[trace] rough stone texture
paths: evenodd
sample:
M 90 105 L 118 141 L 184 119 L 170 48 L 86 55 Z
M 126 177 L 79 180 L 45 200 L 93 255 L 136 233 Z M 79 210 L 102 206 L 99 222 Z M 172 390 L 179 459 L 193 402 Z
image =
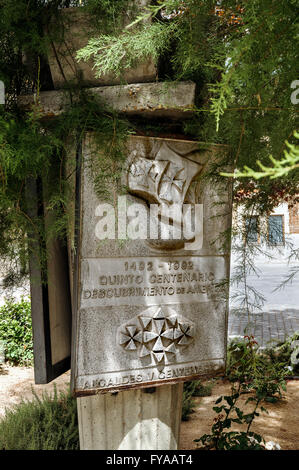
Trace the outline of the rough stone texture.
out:
M 61 32 L 56 30 L 56 24 L 52 26 L 51 31 L 53 38 L 48 56 L 49 64 L 55 89 L 64 88 L 68 83 L 72 83 L 77 80 L 85 86 L 93 86 L 119 84 L 124 79 L 127 83 L 150 82 L 156 79 L 156 68 L 152 60 L 150 59 L 134 68 L 125 72 L 123 77 L 117 77 L 112 74 L 108 74 L 97 78 L 93 66 L 94 65 L 92 60 L 85 62 L 76 60 L 76 51 L 86 46 L 90 38 L 99 36 L 99 31 L 94 28 L 90 17 L 79 8 L 69 8 L 60 10 L 60 21 L 63 26 L 63 38 Z M 143 5 L 149 2 L 144 0 L 136 2 Z M 124 18 L 124 26 L 127 21 Z
M 100 201 L 93 188 L 93 175 L 97 170 L 93 157 L 97 151 L 92 144 L 92 136 L 88 136 L 84 146 L 84 163 L 81 187 L 81 244 L 79 254 L 79 282 L 78 309 L 76 324 L 76 344 L 73 368 L 73 386 L 77 396 L 173 383 L 208 374 L 217 374 L 224 370 L 227 327 L 227 313 L 226 288 L 220 289 L 218 284 L 229 277 L 229 248 L 222 248 L 221 234 L 231 227 L 231 187 L 220 186 L 198 177 L 203 176 L 217 156 L 216 147 L 200 151 L 196 142 L 165 139 L 130 137 L 127 147 L 128 156 L 122 180 L 129 190 L 128 204 L 137 203 L 145 209 L 143 223 L 147 228 L 146 219 L 149 204 L 155 202 L 160 210 L 167 201 L 171 206 L 172 200 L 182 209 L 184 203 L 203 205 L 202 218 L 198 228 L 199 243 L 191 249 L 185 249 L 192 239 L 186 239 L 183 244 L 174 237 L 169 246 L 165 245 L 165 240 L 160 237 L 156 240 L 148 239 L 100 240 L 98 230 L 104 214 L 102 205 L 108 201 Z M 106 224 L 111 228 L 114 222 L 113 218 Z M 111 184 L 110 192 L 113 197 L 114 189 Z M 119 217 L 125 216 L 122 208 Z
M 80 441 L 80 450 L 176 450 L 178 446 L 181 415 L 182 384 L 158 387 L 153 393 L 146 393 L 142 390 L 125 391 L 114 395 L 97 395 L 89 397 L 77 398 Z
M 83 195 L 83 213 L 82 224 L 84 228 L 82 235 L 82 258 L 103 258 L 129 256 L 156 256 L 162 252 L 158 249 L 149 248 L 148 243 L 137 239 L 129 242 L 126 238 L 117 233 L 119 240 L 99 240 L 95 233 L 95 226 L 99 220 L 95 215 L 95 209 L 100 202 L 94 190 L 93 178 L 90 173 L 95 174 L 100 169 L 93 162 L 98 156 L 98 151 L 93 145 L 90 133 L 84 143 L 85 169 L 84 181 L 82 185 Z M 198 251 L 179 249 L 175 250 L 175 256 L 197 255 L 206 256 L 229 256 L 229 246 L 223 247 L 224 238 L 230 228 L 231 220 L 231 190 L 229 186 L 217 184 L 213 182 L 208 183 L 204 178 L 197 184 L 190 188 L 197 193 L 196 202 L 202 204 L 204 209 L 203 239 L 202 248 Z M 131 136 L 127 144 L 128 159 L 135 156 L 146 157 L 154 161 L 161 151 L 169 151 L 171 159 L 174 153 L 188 162 L 194 162 L 198 164 L 200 172 L 199 176 L 203 176 L 218 156 L 226 149 L 221 146 L 204 146 L 196 142 L 183 140 L 140 137 Z M 140 197 L 135 196 L 129 192 L 126 196 L 128 205 L 136 202 L 147 207 L 147 201 Z M 116 196 L 113 185 L 109 185 L 112 201 Z M 122 185 L 127 186 L 128 182 L 124 177 Z M 121 217 L 124 209 L 120 208 L 118 216 Z M 101 157 L 98 162 L 104 162 Z
M 160 83 L 138 83 L 131 85 L 107 86 L 92 88 L 88 91 L 97 97 L 102 101 L 104 105 L 117 111 L 129 115 L 135 115 L 148 118 L 157 117 L 176 119 L 180 119 L 185 118 L 193 112 L 195 96 L 195 83 L 191 82 Z M 49 91 L 40 93 L 39 98 L 40 112 L 45 117 L 54 117 L 59 115 L 64 111 L 70 103 L 69 94 L 65 91 Z M 29 111 L 34 103 L 34 96 L 32 95 L 18 97 L 18 103 L 20 107 Z

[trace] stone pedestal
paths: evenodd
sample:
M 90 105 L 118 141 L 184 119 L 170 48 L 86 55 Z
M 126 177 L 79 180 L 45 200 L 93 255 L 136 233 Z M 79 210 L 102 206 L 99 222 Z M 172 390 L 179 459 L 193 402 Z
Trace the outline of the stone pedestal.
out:
M 183 390 L 183 382 L 205 376 L 223 373 L 225 367 L 227 314 L 227 280 L 229 273 L 229 247 L 222 241 L 222 234 L 230 229 L 231 200 L 230 187 L 212 183 L 202 177 L 219 155 L 216 147 L 200 149 L 197 142 L 153 138 L 131 137 L 126 144 L 128 157 L 123 172 L 123 184 L 127 188 L 126 203 L 116 190 L 117 208 L 95 193 L 93 178 L 97 173 L 98 150 L 94 147 L 92 135 L 87 135 L 83 145 L 79 204 L 80 212 L 78 259 L 76 279 L 77 290 L 73 338 L 72 389 L 77 399 L 81 450 L 178 450 Z M 156 210 L 161 209 L 161 218 L 157 217 L 159 233 L 169 222 L 163 215 L 163 201 L 178 205 L 178 214 L 174 213 L 171 226 L 179 225 L 175 216 L 182 215 L 184 223 L 184 204 L 188 203 L 199 212 L 194 233 L 183 238 L 154 236 L 152 230 L 151 206 L 145 203 L 156 201 Z M 132 219 L 135 223 L 134 227 L 144 228 L 148 236 L 135 238 Z M 136 222 L 136 213 L 143 216 Z
M 230 228 L 230 188 L 198 178 L 206 172 L 217 156 L 215 148 L 200 151 L 196 142 L 151 138 L 131 137 L 127 143 L 127 170 L 124 174 L 124 186 L 128 188 L 128 195 L 118 198 L 115 207 L 100 198 L 94 190 L 93 175 L 97 174 L 98 151 L 93 146 L 93 137 L 88 135 L 83 146 L 83 160 L 80 190 L 80 242 L 77 250 L 78 262 L 75 283 L 78 287 L 73 328 L 72 389 L 77 397 L 164 385 L 196 379 L 201 376 L 222 373 L 225 369 L 227 314 L 227 280 L 229 276 L 229 259 L 228 246 L 223 245 L 222 235 Z M 174 227 L 180 215 L 187 228 L 188 220 L 183 217 L 185 200 L 192 207 L 199 209 L 195 234 L 186 234 L 185 239 L 174 234 L 172 238 L 157 237 L 153 230 L 156 221 L 159 231 Z M 164 201 L 176 202 L 178 214 L 172 213 L 172 226 L 163 214 Z M 162 214 L 161 219 L 148 209 L 147 201 L 157 201 L 153 208 Z M 148 233 L 142 234 L 133 230 L 137 226 Z
M 183 382 L 221 373 L 225 370 L 228 303 L 229 255 L 229 235 L 231 224 L 231 185 L 204 177 L 210 174 L 214 164 L 226 149 L 221 146 L 183 140 L 131 136 L 124 146 L 126 155 L 119 186 L 104 177 L 99 194 L 95 189 L 95 176 L 101 173 L 101 165 L 114 169 L 115 161 L 109 162 L 95 145 L 93 135 L 87 134 L 76 150 L 75 167 L 73 173 L 74 183 L 73 234 L 69 241 L 70 274 L 73 293 L 72 372 L 72 390 L 77 399 L 81 450 L 174 450 L 178 448 L 182 404 Z M 173 84 L 166 94 L 161 94 L 160 84 L 136 84 L 125 87 L 104 87 L 91 90 L 121 114 L 179 119 L 186 110 L 192 111 L 195 89 L 192 83 Z M 62 113 L 66 103 L 61 93 L 50 92 L 40 96 L 41 112 L 46 119 Z M 26 108 L 32 104 L 31 97 L 19 103 Z M 110 199 L 106 201 L 103 189 L 107 189 Z
M 174 450 L 178 449 L 181 414 L 183 383 L 174 385 L 168 385 L 151 389 L 140 389 L 121 392 L 113 394 L 97 395 L 79 398 L 77 400 L 80 438 L 80 450 Z

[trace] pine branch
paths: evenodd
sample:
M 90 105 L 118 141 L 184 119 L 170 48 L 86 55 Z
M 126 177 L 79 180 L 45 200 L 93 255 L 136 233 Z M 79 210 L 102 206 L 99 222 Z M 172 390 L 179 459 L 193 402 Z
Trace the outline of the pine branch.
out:
M 290 150 L 284 150 L 284 158 L 280 160 L 275 159 L 272 155 L 268 156 L 273 166 L 269 167 L 264 165 L 258 159 L 256 163 L 262 171 L 256 171 L 249 167 L 244 165 L 244 171 L 237 171 L 234 173 L 220 173 L 221 175 L 226 177 L 241 178 L 251 178 L 258 179 L 268 177 L 271 179 L 285 177 L 289 172 L 299 168 L 299 146 L 291 144 L 286 140 L 286 145 Z M 295 130 L 294 137 L 298 139 L 299 135 Z

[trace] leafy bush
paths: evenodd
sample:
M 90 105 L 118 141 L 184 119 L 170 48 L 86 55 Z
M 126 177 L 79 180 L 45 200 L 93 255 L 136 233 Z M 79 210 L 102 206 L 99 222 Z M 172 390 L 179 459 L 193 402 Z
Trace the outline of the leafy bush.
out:
M 282 390 L 286 391 L 286 384 L 285 379 L 287 375 L 286 363 L 278 359 L 275 361 L 272 360 L 272 355 L 265 351 L 259 352 L 258 343 L 255 341 L 253 336 L 246 336 L 241 340 L 235 340 L 231 342 L 228 348 L 227 363 L 227 375 L 230 381 L 242 383 L 247 391 L 255 391 L 256 395 L 261 395 L 265 401 L 274 402 L 278 400 L 282 397 Z
M 6 360 L 16 365 L 32 365 L 33 359 L 32 321 L 31 320 L 31 307 L 30 302 L 23 299 L 22 301 L 17 303 L 7 302 L 4 306 L 0 307 L 0 340 L 4 342 L 4 352 Z
M 205 383 L 199 382 L 201 381 L 196 381 L 197 383 L 197 385 L 194 391 L 193 396 L 196 397 L 204 397 L 211 396 L 212 394 L 213 383 L 212 381 Z
M 245 404 L 252 402 L 254 406 L 251 412 L 245 413 L 236 405 L 239 398 L 246 390 L 246 384 L 239 381 L 237 387 L 232 386 L 231 395 L 227 396 L 222 396 L 217 399 L 213 408 L 217 415 L 214 419 L 210 434 L 204 434 L 198 439 L 193 440 L 200 445 L 199 449 L 212 450 L 265 450 L 265 441 L 259 434 L 255 433 L 250 430 L 255 417 L 259 416 L 258 407 L 262 411 L 267 411 L 260 405 L 265 397 L 261 392 L 257 391 L 255 395 L 248 398 Z M 233 423 L 246 426 L 246 431 L 229 431 Z
M 198 443 L 200 449 L 209 450 L 266 450 L 266 444 L 262 436 L 251 431 L 251 427 L 255 418 L 259 416 L 259 411 L 268 412 L 262 405 L 263 401 L 275 403 L 282 397 L 282 390 L 286 390 L 285 378 L 287 374 L 286 363 L 279 355 L 274 356 L 277 360 L 273 361 L 273 351 L 259 351 L 258 345 L 253 336 L 245 336 L 240 340 L 233 340 L 228 347 L 227 362 L 227 377 L 232 382 L 231 395 L 218 397 L 213 408 L 216 414 L 210 434 L 205 434 L 194 441 Z M 253 407 L 252 411 L 246 413 L 237 406 L 237 402 L 243 393 L 251 393 L 244 404 L 252 403 Z M 298 340 L 293 338 L 288 344 L 292 350 L 289 354 L 293 360 L 299 345 Z M 245 431 L 231 430 L 233 423 L 247 426 Z
M 184 382 L 183 398 L 182 411 L 182 420 L 186 422 L 189 418 L 189 415 L 193 412 L 193 408 L 195 404 L 193 397 L 199 397 L 210 396 L 212 388 L 213 383 L 204 384 L 203 385 L 201 381 L 198 380 L 194 381 Z
M 59 397 L 54 386 L 54 396 L 44 394 L 41 400 L 35 393 L 33 401 L 24 401 L 17 405 L 12 409 L 6 411 L 6 415 L 0 422 L 0 450 L 79 450 L 79 438 L 76 405 L 76 400 L 68 393 L 60 392 Z
M 185 382 L 184 385 L 183 393 L 182 410 L 182 421 L 187 421 L 189 418 L 189 416 L 193 411 L 194 404 L 193 395 L 198 385 L 199 381 L 192 381 L 188 382 Z
M 273 363 L 278 364 L 276 363 L 283 364 L 288 373 L 298 375 L 299 373 L 299 330 L 283 342 L 272 348 L 266 349 L 265 353 Z

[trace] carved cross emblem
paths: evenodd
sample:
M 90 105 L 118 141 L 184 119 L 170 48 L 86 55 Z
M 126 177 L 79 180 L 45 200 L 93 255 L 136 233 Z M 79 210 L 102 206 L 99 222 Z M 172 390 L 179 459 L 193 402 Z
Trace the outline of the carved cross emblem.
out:
M 166 172 L 163 175 L 160 182 L 160 190 L 159 197 L 163 200 L 170 204 L 172 203 L 174 198 L 173 195 L 173 189 L 177 190 L 181 195 L 186 181 L 184 169 L 183 167 L 179 167 L 171 163 L 170 163 L 167 168 Z
M 131 193 L 138 195 L 150 203 L 154 201 L 158 203 L 170 205 L 174 203 L 182 205 L 185 201 L 186 195 L 194 178 L 203 169 L 201 165 L 182 157 L 177 154 L 163 143 L 157 154 L 155 159 L 151 159 L 143 157 L 137 155 L 135 150 L 132 154 L 131 161 L 128 168 L 128 188 Z

